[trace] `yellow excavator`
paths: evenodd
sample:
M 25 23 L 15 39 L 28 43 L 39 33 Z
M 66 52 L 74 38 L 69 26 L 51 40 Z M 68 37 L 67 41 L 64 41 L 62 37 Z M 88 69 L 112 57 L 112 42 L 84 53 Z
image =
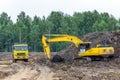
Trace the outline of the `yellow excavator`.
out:
M 99 44 L 98 43 L 95 47 L 91 47 L 91 42 L 85 42 L 79 39 L 78 37 L 69 35 L 59 34 L 44 34 L 46 35 L 42 35 L 42 42 L 44 50 L 44 53 L 50 61 L 51 57 L 51 56 L 49 43 L 54 42 L 70 42 L 74 43 L 76 47 L 78 50 L 77 54 L 78 56 L 79 57 L 100 57 L 98 56 L 103 57 L 109 57 L 114 55 L 114 48 L 109 46 L 103 46 Z

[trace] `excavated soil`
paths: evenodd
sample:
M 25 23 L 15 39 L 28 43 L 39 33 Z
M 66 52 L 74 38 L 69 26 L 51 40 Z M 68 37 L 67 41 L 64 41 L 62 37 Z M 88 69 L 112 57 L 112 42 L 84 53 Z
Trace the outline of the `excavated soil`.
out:
M 19 61 L 16 62 L 18 63 L 13 63 L 12 61 L 12 57 L 9 57 L 9 60 L 5 58 L 0 61 L 0 80 L 56 80 L 60 78 L 53 76 L 56 74 L 47 66 L 38 64 L 37 62 L 36 64 L 36 60 L 41 59 L 43 59 L 41 58 L 45 55 L 36 53 L 34 54 L 35 53 L 31 54 L 29 58 L 29 62 Z M 4 57 L 4 56 L 8 57 L 6 56 L 12 56 L 12 54 L 9 54 L 5 53 L 0 55 Z
M 82 37 L 81 39 L 84 41 L 92 42 L 91 46 L 94 47 L 95 47 L 96 44 L 100 44 L 107 45 L 114 47 L 115 51 L 115 55 L 113 56 L 117 57 L 114 59 L 117 60 L 119 63 L 120 59 L 119 61 L 120 53 L 120 43 L 119 45 L 120 39 L 120 31 L 115 31 L 117 32 L 100 32 L 90 33 Z M 78 50 L 77 49 L 74 44 L 71 44 L 67 49 L 59 53 L 59 55 L 63 57 L 65 59 L 66 59 L 67 62 L 71 62 L 71 59 L 75 57 L 73 56 L 76 56 Z M 113 58 L 112 60 L 114 60 Z
M 92 46 L 94 46 L 98 43 L 113 46 L 115 49 L 115 57 L 108 61 L 98 60 L 100 61 L 87 61 L 83 59 L 79 59 L 73 60 L 74 57 L 73 56 L 77 53 L 77 49 L 75 48 L 74 44 L 69 45 L 67 49 L 61 52 L 58 52 L 57 55 L 60 55 L 56 57 L 62 62 L 57 62 L 50 61 L 45 57 L 43 53 L 31 53 L 29 58 L 29 62 L 18 61 L 17 63 L 12 63 L 12 59 L 11 55 L 13 54 L 4 54 L 0 55 L 0 80 L 120 80 L 120 43 L 119 45 L 120 39 L 120 31 L 116 31 L 114 32 L 97 32 L 88 34 L 80 38 L 84 41 L 88 41 L 92 42 Z M 59 57 L 60 56 L 64 59 L 60 59 Z M 56 60 L 55 57 L 54 59 Z
M 120 31 L 115 31 L 117 32 L 99 32 L 91 33 L 86 35 L 81 38 L 84 41 L 88 41 L 92 42 L 92 47 L 99 43 L 102 44 L 106 45 L 113 46 L 115 50 L 115 56 L 108 61 L 101 60 L 97 61 L 87 61 L 83 59 L 81 59 L 73 60 L 75 54 L 77 54 L 77 50 L 74 45 L 74 44 L 69 45 L 67 49 L 61 52 L 58 52 L 57 56 L 58 55 L 65 59 L 65 61 L 58 63 L 55 60 L 54 64 L 53 62 L 46 62 L 46 60 L 44 59 L 40 59 L 36 62 L 39 63 L 41 65 L 43 65 L 43 63 L 51 68 L 56 74 L 55 76 L 59 77 L 62 80 L 120 80 L 120 49 L 120 43 L 119 45 L 120 39 Z M 58 59 L 58 61 L 60 60 L 61 62 L 61 59 Z M 56 60 L 57 59 L 53 58 L 54 59 Z

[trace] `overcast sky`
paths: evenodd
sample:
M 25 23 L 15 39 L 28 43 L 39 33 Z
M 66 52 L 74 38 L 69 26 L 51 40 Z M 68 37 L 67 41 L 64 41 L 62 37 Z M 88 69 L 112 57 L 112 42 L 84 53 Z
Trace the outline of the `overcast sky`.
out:
M 107 13 L 111 14 L 118 19 L 119 17 L 120 19 L 120 0 L 0 0 L 0 13 L 5 12 L 10 16 L 11 16 L 11 18 L 15 23 L 18 14 L 22 11 L 23 11 L 28 15 L 33 18 L 35 15 L 40 16 L 40 17 L 45 16 L 47 17 L 51 12 L 52 11 L 61 11 L 68 14 L 72 15 L 75 12 L 79 12 L 90 11 L 97 10 L 99 12 L 109 12 Z

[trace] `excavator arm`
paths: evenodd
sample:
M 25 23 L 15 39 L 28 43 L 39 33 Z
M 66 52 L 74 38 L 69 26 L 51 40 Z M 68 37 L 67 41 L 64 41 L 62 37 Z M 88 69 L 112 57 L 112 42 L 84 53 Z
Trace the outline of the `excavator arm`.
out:
M 78 38 L 74 36 L 67 35 L 55 34 L 49 34 L 51 35 L 46 34 L 44 35 L 42 35 L 42 41 L 44 52 L 44 54 L 48 57 L 46 58 L 51 59 L 50 48 L 49 43 L 54 42 L 70 42 L 74 43 L 77 48 L 78 48 L 80 43 L 83 43 L 83 41 Z M 51 38 L 46 38 L 48 37 L 53 37 Z
M 44 53 L 47 57 L 49 60 L 51 58 L 50 51 L 50 47 L 48 43 L 47 39 L 43 34 L 42 36 L 42 41 L 44 52 Z

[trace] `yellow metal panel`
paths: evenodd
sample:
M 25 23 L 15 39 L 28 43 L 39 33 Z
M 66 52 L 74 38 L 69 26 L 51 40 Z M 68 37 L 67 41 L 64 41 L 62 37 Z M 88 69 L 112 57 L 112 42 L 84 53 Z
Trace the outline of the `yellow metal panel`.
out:
M 23 51 L 14 50 L 13 53 L 14 55 L 14 59 L 28 59 L 29 52 L 27 51 L 29 50 Z M 24 53 L 26 55 L 22 56 L 18 55 L 18 53 L 21 54 L 19 53 Z
M 88 50 L 87 49 L 84 53 L 80 53 L 80 51 L 78 52 L 78 56 L 82 57 L 85 56 L 99 56 L 110 55 L 114 54 L 114 50 L 113 47 L 105 47 L 101 48 L 92 48 Z

